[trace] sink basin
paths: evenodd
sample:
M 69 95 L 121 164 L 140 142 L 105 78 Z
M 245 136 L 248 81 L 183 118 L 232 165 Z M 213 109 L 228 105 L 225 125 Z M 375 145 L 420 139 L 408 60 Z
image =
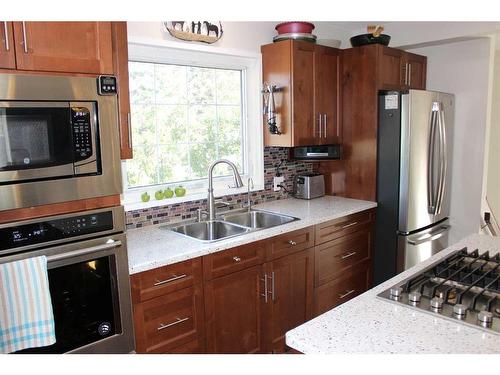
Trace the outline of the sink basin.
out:
M 227 222 L 247 227 L 254 229 L 259 229 L 268 228 L 288 223 L 299 219 L 291 216 L 274 213 L 267 212 L 263 211 L 253 210 L 249 212 L 248 211 L 237 213 L 228 214 L 223 216 L 223 220 Z
M 177 233 L 205 242 L 212 242 L 247 233 L 252 229 L 245 227 L 222 221 L 218 220 L 210 221 L 196 222 L 177 226 L 169 229 Z

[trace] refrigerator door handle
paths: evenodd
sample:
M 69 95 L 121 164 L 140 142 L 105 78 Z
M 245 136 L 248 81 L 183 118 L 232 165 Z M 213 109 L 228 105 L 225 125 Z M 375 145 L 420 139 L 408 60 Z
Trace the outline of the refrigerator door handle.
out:
M 444 196 L 446 179 L 447 165 L 447 147 L 444 114 L 440 103 L 439 105 L 438 119 L 439 141 L 439 158 L 440 162 L 439 169 L 439 180 L 438 191 L 436 201 L 436 210 L 435 214 L 439 214 L 441 211 Z
M 412 245 L 418 245 L 438 239 L 446 234 L 446 233 L 450 228 L 452 226 L 446 225 L 442 225 L 438 230 L 434 232 L 430 232 L 429 234 L 415 240 L 407 240 L 408 243 Z
M 432 106 L 431 117 L 431 122 L 429 138 L 428 147 L 427 177 L 427 191 L 428 213 L 431 214 L 436 214 L 436 200 L 437 196 L 436 187 L 436 183 L 434 175 L 434 165 L 436 153 L 435 147 L 435 143 L 436 129 L 438 125 L 439 107 L 439 103 L 433 102 Z

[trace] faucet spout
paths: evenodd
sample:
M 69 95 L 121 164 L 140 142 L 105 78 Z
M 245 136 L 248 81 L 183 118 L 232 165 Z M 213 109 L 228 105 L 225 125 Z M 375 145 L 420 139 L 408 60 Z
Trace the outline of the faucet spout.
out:
M 208 193 L 207 202 L 209 217 L 209 221 L 215 220 L 215 200 L 213 192 L 213 170 L 215 166 L 219 164 L 224 163 L 230 166 L 233 172 L 233 176 L 235 184 L 234 188 L 239 188 L 243 186 L 243 182 L 235 164 L 229 160 L 223 159 L 219 159 L 212 163 L 209 168 L 208 173 Z

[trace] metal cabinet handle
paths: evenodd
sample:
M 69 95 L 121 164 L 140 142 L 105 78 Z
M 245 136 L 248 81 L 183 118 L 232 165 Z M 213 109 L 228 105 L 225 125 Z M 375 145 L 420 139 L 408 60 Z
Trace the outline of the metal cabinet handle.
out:
M 269 302 L 268 301 L 268 295 L 267 297 L 268 289 L 268 285 L 267 278 L 268 278 L 267 274 L 264 274 L 264 278 L 259 279 L 264 282 L 264 291 L 263 295 L 261 292 L 261 296 L 265 297 L 264 298 L 265 303 Z
M 5 49 L 7 52 L 10 51 L 9 39 L 8 30 L 7 22 L 5 21 L 3 22 L 4 26 L 5 44 Z
M 340 294 L 338 295 L 340 299 L 342 299 L 346 297 L 355 292 L 355 289 L 351 290 L 350 290 L 343 294 Z
M 160 323 L 160 325 L 157 329 L 157 331 L 160 331 L 167 328 L 174 326 L 190 319 L 187 317 L 182 319 L 177 317 L 175 322 L 170 323 L 166 324 Z
M 322 136 L 322 118 L 321 114 L 317 115 L 319 116 L 319 138 L 323 137 Z
M 351 257 L 355 255 L 356 254 L 358 253 L 355 251 L 352 252 L 350 252 L 341 256 L 342 261 L 343 260 Z
M 404 84 L 407 85 L 408 83 L 408 65 L 410 64 L 406 63 L 405 64 L 405 79 Z
M 297 245 L 297 243 L 295 241 L 291 240 L 289 240 L 288 243 L 293 246 Z
M 341 230 L 342 229 L 345 229 L 355 225 L 359 223 L 356 221 L 357 222 L 353 222 L 349 224 L 342 226 Z
M 327 114 L 322 115 L 324 116 L 324 122 L 323 120 L 324 124 L 323 122 L 324 128 L 324 138 L 327 138 Z
M 240 262 L 241 260 L 241 258 L 237 256 L 235 256 L 231 258 L 236 262 Z
M 272 301 L 275 301 L 275 273 L 273 272 L 271 272 L 271 297 Z
M 170 278 L 165 280 L 156 280 L 156 283 L 155 281 L 154 286 L 158 286 L 161 285 L 177 280 L 187 277 L 186 273 L 178 276 L 174 275 Z
M 131 118 L 131 112 L 127 113 L 127 117 L 128 135 L 128 144 L 129 148 L 132 148 L 132 132 L 131 125 L 132 127 Z
M 408 86 L 411 86 L 411 63 L 408 63 Z
M 27 35 L 26 29 L 26 25 L 24 21 L 22 23 L 22 32 L 23 38 L 22 42 L 24 51 L 24 53 L 28 53 Z

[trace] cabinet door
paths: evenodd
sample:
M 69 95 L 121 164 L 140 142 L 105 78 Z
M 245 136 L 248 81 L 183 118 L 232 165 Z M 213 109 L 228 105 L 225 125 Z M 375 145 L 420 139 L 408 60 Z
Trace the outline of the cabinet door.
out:
M 263 266 L 259 265 L 232 274 L 214 279 L 205 283 L 204 291 L 207 344 L 207 352 L 212 353 L 260 353 L 264 351 L 264 345 L 262 324 L 265 312 L 264 299 Z
M 120 133 L 120 153 L 121 159 L 133 159 L 132 141 L 131 120 L 129 85 L 128 62 L 127 22 L 112 22 L 112 39 L 113 61 L 114 74 L 116 75 L 118 82 L 119 125 Z
M 272 309 L 271 318 L 267 320 L 269 327 L 265 330 L 271 334 L 269 341 L 273 352 L 285 352 L 285 333 L 303 323 L 312 317 L 313 313 L 313 283 L 314 261 L 314 248 L 310 249 L 281 258 L 272 262 L 270 266 L 270 271 L 266 275 L 271 278 L 268 282 L 268 296 L 270 296 Z
M 1 41 L 2 45 L 0 47 L 0 68 L 9 69 L 15 69 L 16 67 L 15 57 L 14 42 L 13 35 L 12 22 L 1 21 L 0 24 L 1 29 L 0 34 L 2 36 Z
M 338 84 L 339 52 L 337 49 L 320 46 L 316 46 L 314 55 L 314 131 L 319 144 L 332 144 L 341 142 L 341 130 L 338 113 Z
M 378 55 L 378 60 L 377 64 L 378 68 L 378 73 L 379 89 L 399 90 L 405 88 L 405 66 L 404 51 L 383 46 L 376 46 L 379 48 Z
M 113 73 L 112 55 L 111 22 L 14 22 L 14 38 L 16 42 L 16 53 L 17 69 L 22 70 L 80 73 L 103 74 L 109 74 Z
M 316 134 L 314 112 L 314 70 L 313 66 L 314 62 L 314 44 L 307 42 L 302 42 L 294 41 L 292 48 L 292 101 L 293 123 L 292 127 L 293 139 L 293 146 L 304 146 L 317 144 L 318 140 Z
M 407 87 L 414 89 L 426 89 L 426 69 L 427 57 L 410 53 L 406 53 L 406 64 L 408 70 L 407 77 Z

